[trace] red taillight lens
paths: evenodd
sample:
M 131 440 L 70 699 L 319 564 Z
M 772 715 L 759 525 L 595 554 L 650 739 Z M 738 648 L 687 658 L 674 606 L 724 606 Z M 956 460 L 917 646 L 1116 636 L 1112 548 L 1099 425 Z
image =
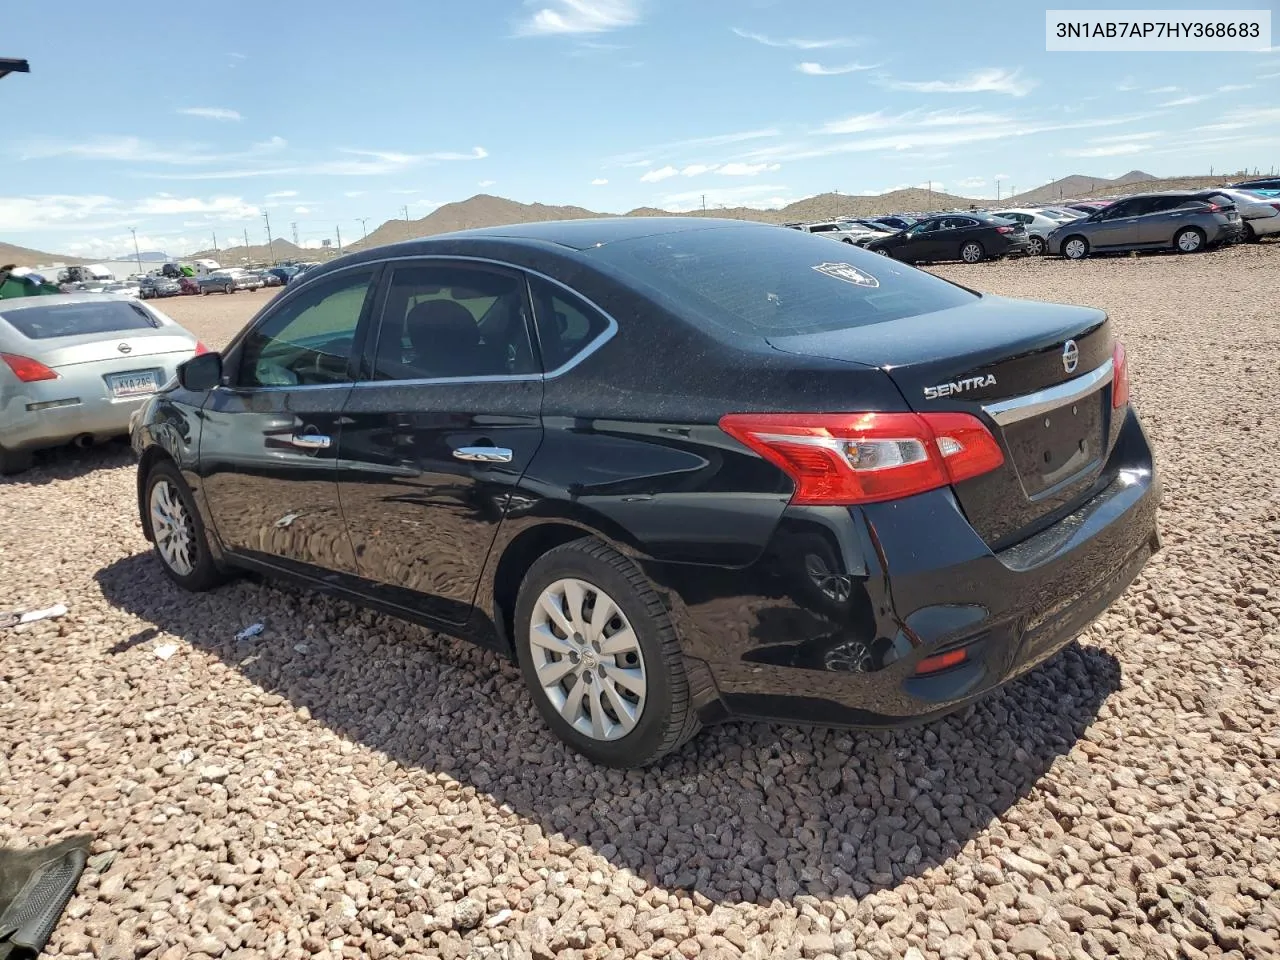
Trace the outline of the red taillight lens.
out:
M 209 352 L 208 348 L 201 342 L 197 341 L 194 354 L 195 356 L 199 356 Z
M 848 505 L 897 499 L 955 483 L 1000 467 L 1004 454 L 990 432 L 975 416 L 959 413 L 846 413 L 842 414 L 729 414 L 720 419 L 720 428 L 787 473 L 797 485 L 792 502 L 799 505 Z
M 1113 372 L 1112 399 L 1113 409 L 1118 409 L 1126 405 L 1129 400 L 1129 385 L 1126 352 L 1124 346 L 1120 341 L 1116 341 L 1113 351 Z
M 1006 234 L 1014 232 L 1015 228 L 1010 226 L 1000 226 L 996 228 L 998 233 L 1002 234 Z
M 36 360 L 24 356 L 5 353 L 0 353 L 0 357 L 20 380 L 27 383 L 49 380 L 58 378 L 58 373 Z
M 1271 206 L 1278 211 L 1280 211 L 1280 203 L 1272 203 Z
M 935 673 L 962 663 L 967 659 L 967 651 L 961 649 L 924 658 L 917 665 L 915 674 L 926 674 Z

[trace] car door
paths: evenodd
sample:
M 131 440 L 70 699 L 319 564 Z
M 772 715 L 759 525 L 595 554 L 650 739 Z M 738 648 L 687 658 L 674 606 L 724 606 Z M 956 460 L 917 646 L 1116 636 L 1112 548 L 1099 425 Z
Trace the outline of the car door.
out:
M 1136 245 L 1141 243 L 1139 217 L 1145 208 L 1144 198 L 1138 198 L 1125 201 L 1120 201 L 1104 210 L 1097 224 L 1089 233 L 1090 244 L 1095 248 L 1103 248 Z
M 900 236 L 900 241 L 894 252 L 895 256 L 907 262 L 918 262 L 933 259 L 937 248 L 935 240 L 941 220 L 925 220 L 913 226 Z
M 339 494 L 363 587 L 374 598 L 453 625 L 468 618 L 484 564 L 512 493 L 542 440 L 542 372 L 533 341 L 527 281 L 520 271 L 474 261 L 427 258 L 396 263 L 389 269 L 377 313 L 376 335 L 367 342 L 362 375 L 346 405 L 340 447 Z
M 224 382 L 212 390 L 203 410 L 200 457 L 205 489 L 218 537 L 225 548 L 251 560 L 310 576 L 355 572 L 355 562 L 338 501 L 336 461 L 341 431 L 341 415 L 354 381 L 353 350 L 369 321 L 376 267 L 365 266 L 344 270 L 299 286 L 270 307 L 224 356 Z
M 976 238 L 980 243 L 987 239 L 981 236 L 981 226 L 976 220 L 966 217 L 949 217 L 943 219 L 933 237 L 935 259 L 944 260 L 955 260 L 960 258 L 960 250 L 965 241 Z M 990 248 L 990 243 L 986 242 L 983 247 Z

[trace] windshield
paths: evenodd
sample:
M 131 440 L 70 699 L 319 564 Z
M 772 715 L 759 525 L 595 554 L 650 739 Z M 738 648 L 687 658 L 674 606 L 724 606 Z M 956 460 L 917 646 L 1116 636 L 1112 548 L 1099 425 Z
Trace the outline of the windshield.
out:
M 92 303 L 55 303 L 47 305 L 23 307 L 0 314 L 0 318 L 28 339 L 39 340 L 160 327 L 160 323 L 140 305 L 121 300 L 106 299 Z
M 976 295 L 931 275 L 853 247 L 834 247 L 829 240 L 784 229 L 727 228 L 666 234 L 603 245 L 589 254 L 624 272 L 674 303 L 683 318 L 733 334 L 765 336 L 820 332 L 861 326 L 944 310 L 974 301 Z

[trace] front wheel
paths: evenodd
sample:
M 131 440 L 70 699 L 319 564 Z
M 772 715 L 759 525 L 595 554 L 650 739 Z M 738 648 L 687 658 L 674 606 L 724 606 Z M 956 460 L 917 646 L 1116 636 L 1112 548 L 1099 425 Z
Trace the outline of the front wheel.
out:
M 1030 236 L 1028 243 L 1028 256 L 1042 256 L 1045 251 L 1045 243 L 1044 239 L 1038 236 Z
M 207 287 L 201 287 L 200 290 L 201 295 L 208 296 L 211 290 Z
M 981 261 L 985 255 L 984 249 L 980 243 L 976 241 L 970 241 L 963 244 L 960 250 L 960 258 L 964 263 L 975 264 Z
M 1067 239 L 1063 244 L 1062 249 L 1063 254 L 1067 259 L 1076 260 L 1081 260 L 1087 257 L 1090 251 L 1088 241 L 1082 237 L 1075 236 Z
M 153 467 L 147 477 L 145 502 L 156 554 L 166 575 L 175 583 L 187 590 L 197 592 L 205 591 L 222 583 L 226 577 L 214 561 L 203 522 L 195 506 L 191 492 L 176 465 L 169 461 L 161 461 Z
M 882 256 L 892 258 L 892 254 L 890 250 L 884 248 L 880 248 L 874 251 L 874 252 Z
M 228 294 L 232 294 L 235 289 L 233 285 L 229 284 L 224 287 L 224 293 Z
M 1180 253 L 1191 253 L 1198 252 L 1204 248 L 1205 242 L 1204 234 L 1197 228 L 1190 227 L 1182 229 L 1174 236 L 1174 248 Z
M 700 727 L 692 702 L 683 655 L 670 615 L 648 580 L 633 562 L 598 540 L 587 538 L 553 548 L 532 564 L 521 585 L 515 611 L 516 646 L 523 676 L 543 720 L 562 741 L 592 761 L 610 767 L 633 768 L 653 763 L 688 740 Z

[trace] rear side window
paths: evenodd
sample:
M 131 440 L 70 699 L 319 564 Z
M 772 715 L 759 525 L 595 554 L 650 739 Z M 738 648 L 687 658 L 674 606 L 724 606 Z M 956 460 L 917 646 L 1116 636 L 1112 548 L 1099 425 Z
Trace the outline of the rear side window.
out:
M 8 311 L 0 315 L 7 323 L 28 339 L 40 340 L 162 327 L 162 323 L 138 304 L 105 298 L 100 302 L 58 302 Z
M 604 245 L 590 254 L 672 299 L 687 320 L 739 335 L 774 336 L 846 329 L 936 312 L 973 302 L 978 295 L 929 274 L 851 246 L 835 247 L 823 238 L 763 227 L 729 227 L 660 235 Z
M 544 369 L 551 372 L 569 362 L 608 329 L 609 321 L 598 311 L 563 289 L 537 277 L 530 277 L 530 285 L 534 296 L 535 314 Z M 786 231 L 802 239 L 807 235 Z

